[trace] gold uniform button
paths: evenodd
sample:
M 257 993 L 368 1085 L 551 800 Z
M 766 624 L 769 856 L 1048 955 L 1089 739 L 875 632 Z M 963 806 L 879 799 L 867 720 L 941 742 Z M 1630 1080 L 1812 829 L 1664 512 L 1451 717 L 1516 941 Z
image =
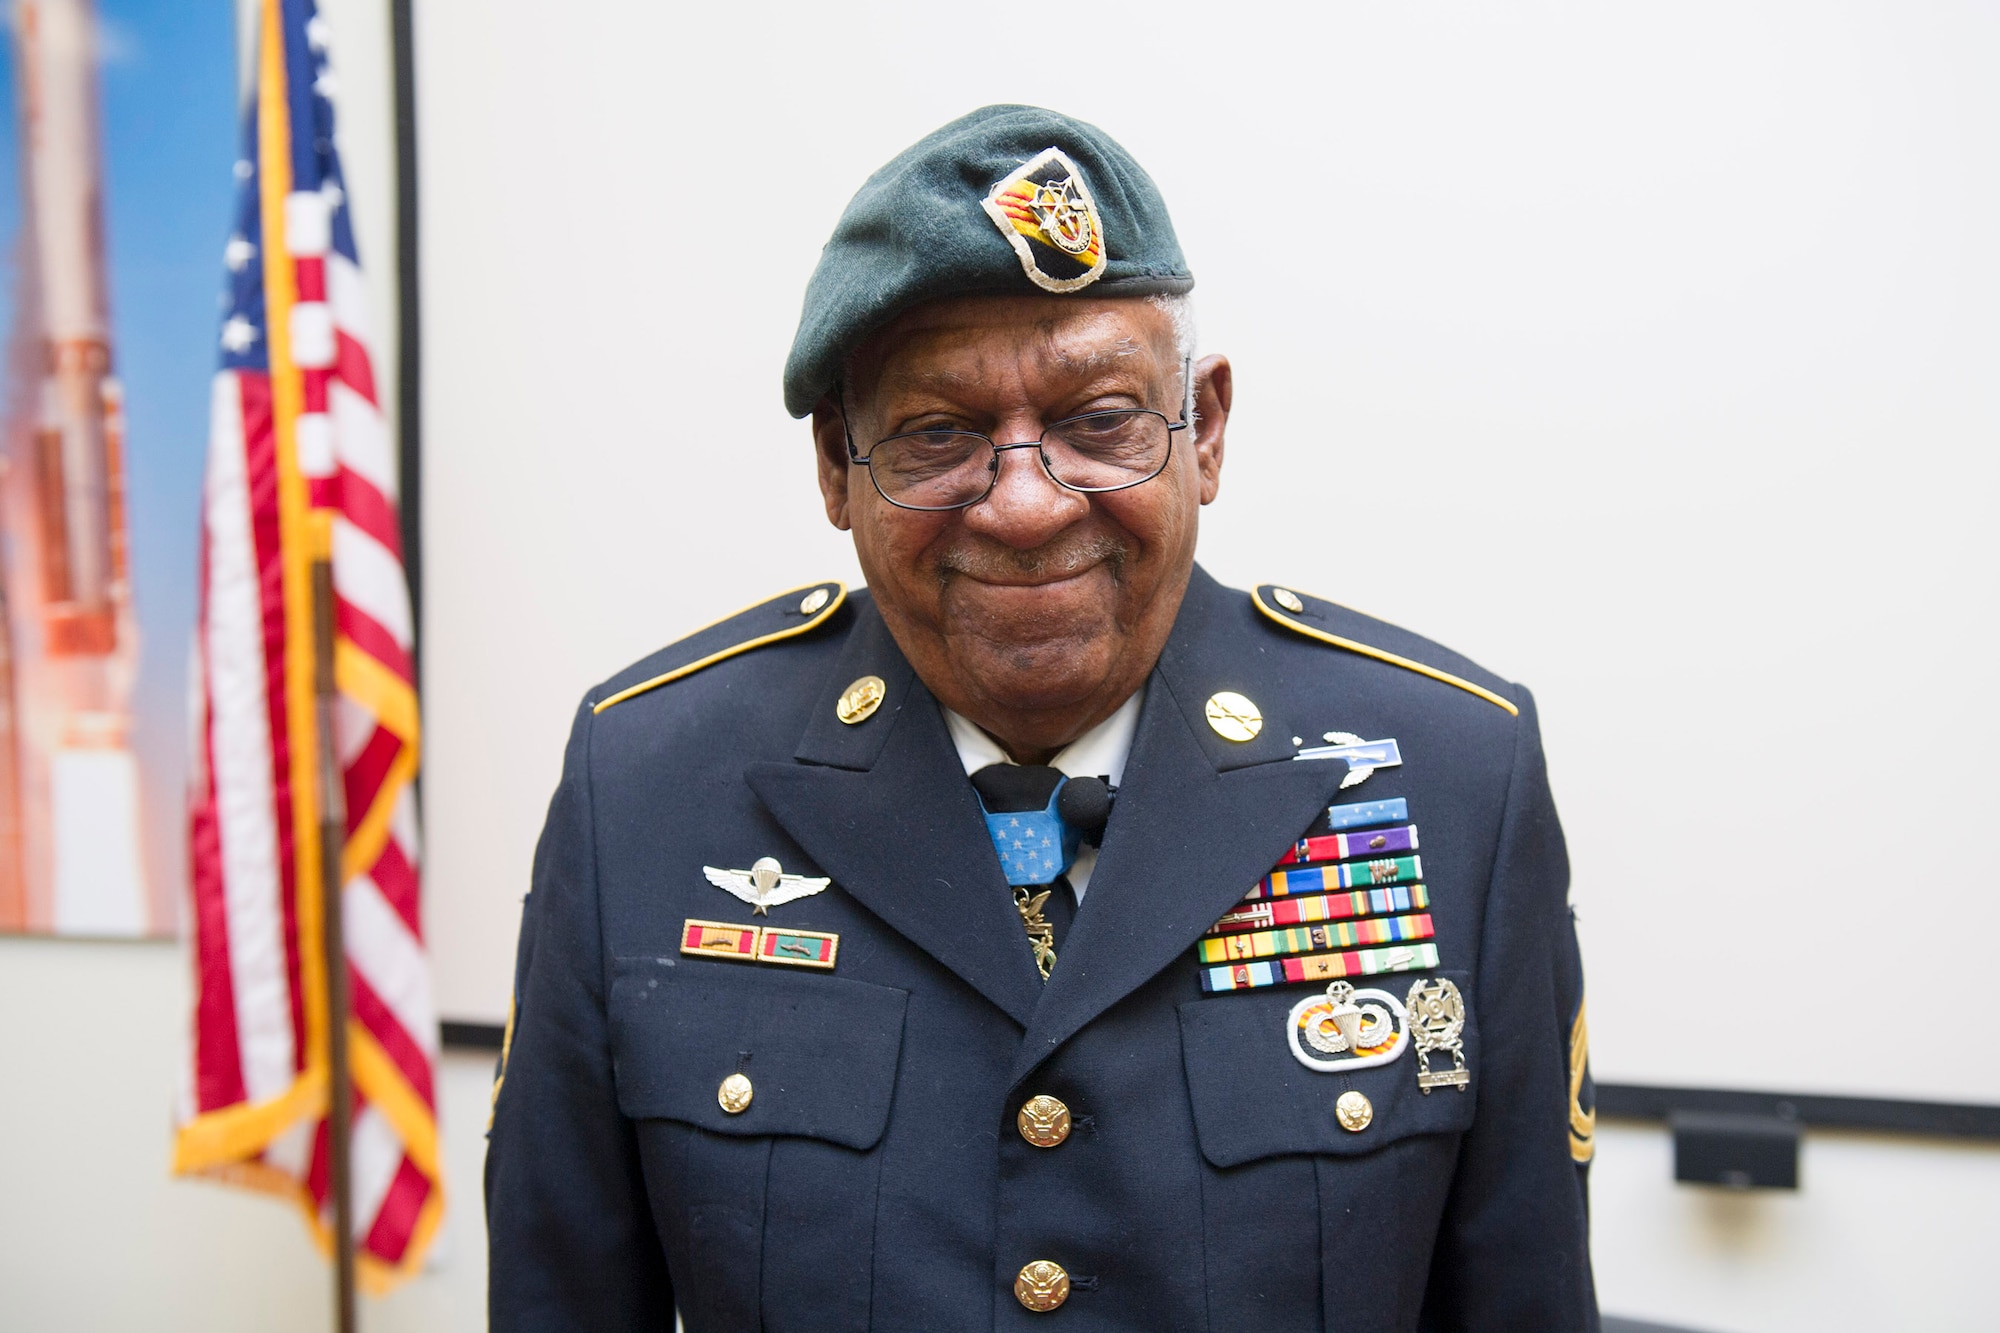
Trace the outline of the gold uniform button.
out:
M 1366 1094 L 1351 1090 L 1342 1094 L 1337 1100 L 1335 1110 L 1338 1121 L 1345 1130 L 1357 1133 L 1367 1128 L 1372 1121 L 1373 1111 L 1372 1104 Z
M 746 1110 L 752 1101 L 754 1090 L 750 1080 L 741 1073 L 732 1073 L 723 1080 L 718 1090 L 717 1101 L 726 1114 L 737 1115 Z
M 1304 609 L 1304 604 L 1297 594 L 1287 589 L 1280 587 L 1273 590 L 1273 600 L 1284 610 L 1294 613 L 1302 613 Z
M 817 588 L 808 593 L 800 603 L 799 610 L 801 614 L 810 616 L 825 607 L 831 596 L 825 588 Z
M 1018 1273 L 1014 1283 L 1014 1291 L 1018 1301 L 1030 1311 L 1041 1312 L 1053 1311 L 1065 1303 L 1070 1292 L 1071 1282 L 1068 1274 L 1060 1265 L 1048 1260 L 1035 1260 L 1024 1266 Z
M 881 677 L 869 675 L 855 680 L 842 693 L 837 703 L 837 716 L 843 724 L 854 725 L 873 715 L 885 698 L 886 685 Z
M 1020 1134 L 1028 1143 L 1039 1148 L 1052 1148 L 1064 1142 L 1070 1133 L 1072 1125 L 1071 1113 L 1065 1103 L 1059 1099 L 1048 1095 L 1037 1095 L 1022 1105 L 1017 1115 L 1017 1127 Z
M 1263 718 L 1257 705 L 1242 694 L 1230 691 L 1220 691 L 1210 696 L 1206 702 L 1205 713 L 1210 726 L 1220 737 L 1235 742 L 1247 742 L 1259 734 L 1263 725 Z

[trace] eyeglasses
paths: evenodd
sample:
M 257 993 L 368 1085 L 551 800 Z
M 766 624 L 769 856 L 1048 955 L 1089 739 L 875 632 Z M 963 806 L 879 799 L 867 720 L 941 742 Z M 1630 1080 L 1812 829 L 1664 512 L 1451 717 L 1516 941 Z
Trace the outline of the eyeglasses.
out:
M 1188 428 L 1192 414 L 1191 365 L 1184 363 L 1182 418 L 1176 422 L 1153 410 L 1125 409 L 1084 413 L 1054 422 L 1035 440 L 1002 445 L 983 433 L 945 429 L 900 433 L 878 441 L 867 456 L 859 455 L 848 437 L 850 463 L 867 467 L 877 491 L 893 506 L 917 511 L 943 511 L 967 507 L 985 499 L 997 482 L 1002 452 L 1035 448 L 1049 479 L 1068 490 L 1095 494 L 1127 489 L 1156 478 L 1168 464 L 1174 434 Z

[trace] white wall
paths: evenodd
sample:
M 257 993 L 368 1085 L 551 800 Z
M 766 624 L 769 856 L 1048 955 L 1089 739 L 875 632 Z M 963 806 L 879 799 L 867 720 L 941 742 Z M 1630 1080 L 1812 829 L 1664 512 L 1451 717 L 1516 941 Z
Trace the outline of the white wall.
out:
M 1591 1189 L 1593 1255 L 1603 1307 L 1609 1312 L 1718 1333 L 1990 1333 L 1998 1321 L 1984 1280 L 2000 1228 L 2000 1146 L 1809 1131 L 1802 1146 L 1800 1191 L 1736 1191 L 1673 1184 L 1671 1136 L 1656 1126 L 1601 1121 Z
M 292 1206 L 239 1188 L 170 1178 L 171 1090 L 186 1026 L 189 975 L 179 951 L 169 944 L 60 941 L 0 937 L 0 1300 L 0 1328 L 13 1333 L 312 1333 L 331 1328 L 331 1277 Z M 470 1333 L 484 1327 L 484 1237 L 479 1196 L 491 1058 L 447 1054 L 438 1079 L 448 1222 L 430 1271 L 384 1299 L 364 1302 L 364 1333 Z

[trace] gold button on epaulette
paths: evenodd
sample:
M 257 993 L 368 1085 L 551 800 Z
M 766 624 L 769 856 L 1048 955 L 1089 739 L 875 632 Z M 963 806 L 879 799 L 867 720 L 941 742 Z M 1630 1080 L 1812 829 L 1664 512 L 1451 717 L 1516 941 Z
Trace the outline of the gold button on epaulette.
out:
M 717 1096 L 718 1103 L 724 1112 L 731 1115 L 740 1114 L 746 1110 L 752 1101 L 754 1090 L 750 1080 L 739 1072 L 727 1076 L 720 1085 Z
M 1303 601 L 1297 594 L 1286 588 L 1276 587 L 1273 591 L 1273 600 L 1282 608 L 1293 613 L 1302 613 L 1304 609 Z
M 799 606 L 800 613 L 809 616 L 821 610 L 827 603 L 830 598 L 830 592 L 824 588 L 816 588 L 807 594 Z
M 866 675 L 852 682 L 842 693 L 837 703 L 837 716 L 842 723 L 852 725 L 862 722 L 876 712 L 886 695 L 886 684 L 880 676 Z
M 1373 1113 L 1372 1103 L 1366 1095 L 1358 1091 L 1351 1090 L 1343 1093 L 1338 1099 L 1335 1106 L 1336 1116 L 1342 1127 L 1349 1132 L 1359 1132 L 1366 1129 L 1372 1121 Z

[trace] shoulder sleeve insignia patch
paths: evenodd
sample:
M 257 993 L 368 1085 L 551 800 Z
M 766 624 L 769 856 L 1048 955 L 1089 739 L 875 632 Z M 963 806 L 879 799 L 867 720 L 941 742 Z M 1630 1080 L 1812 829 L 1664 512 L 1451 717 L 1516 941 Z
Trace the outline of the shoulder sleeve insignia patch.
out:
M 1569 1140 L 1571 1156 L 1577 1164 L 1587 1164 L 1594 1158 L 1594 1134 L 1596 1115 L 1594 1087 L 1589 1087 L 1588 1060 L 1588 1037 L 1585 1004 L 1580 1000 L 1570 1034 L 1569 1051 Z M 1591 1105 L 1587 1110 L 1584 1105 L 1587 1090 Z
M 793 589 L 716 621 L 681 640 L 675 647 L 687 650 L 690 659 L 667 671 L 619 691 L 592 705 L 592 714 L 599 714 L 615 705 L 759 647 L 808 633 L 825 623 L 846 603 L 847 586 L 835 580 Z
M 1303 622 L 1299 617 L 1309 613 L 1304 599 L 1291 589 L 1275 585 L 1259 585 L 1251 594 L 1257 610 L 1267 618 L 1305 637 L 1416 673 L 1468 692 L 1518 717 L 1520 708 L 1504 697 L 1463 678 L 1385 650 L 1337 635 Z
M 501 1045 L 489 1098 L 489 1116 L 485 1130 L 490 1136 L 506 1074 L 516 1022 L 518 997 L 510 997 Z

